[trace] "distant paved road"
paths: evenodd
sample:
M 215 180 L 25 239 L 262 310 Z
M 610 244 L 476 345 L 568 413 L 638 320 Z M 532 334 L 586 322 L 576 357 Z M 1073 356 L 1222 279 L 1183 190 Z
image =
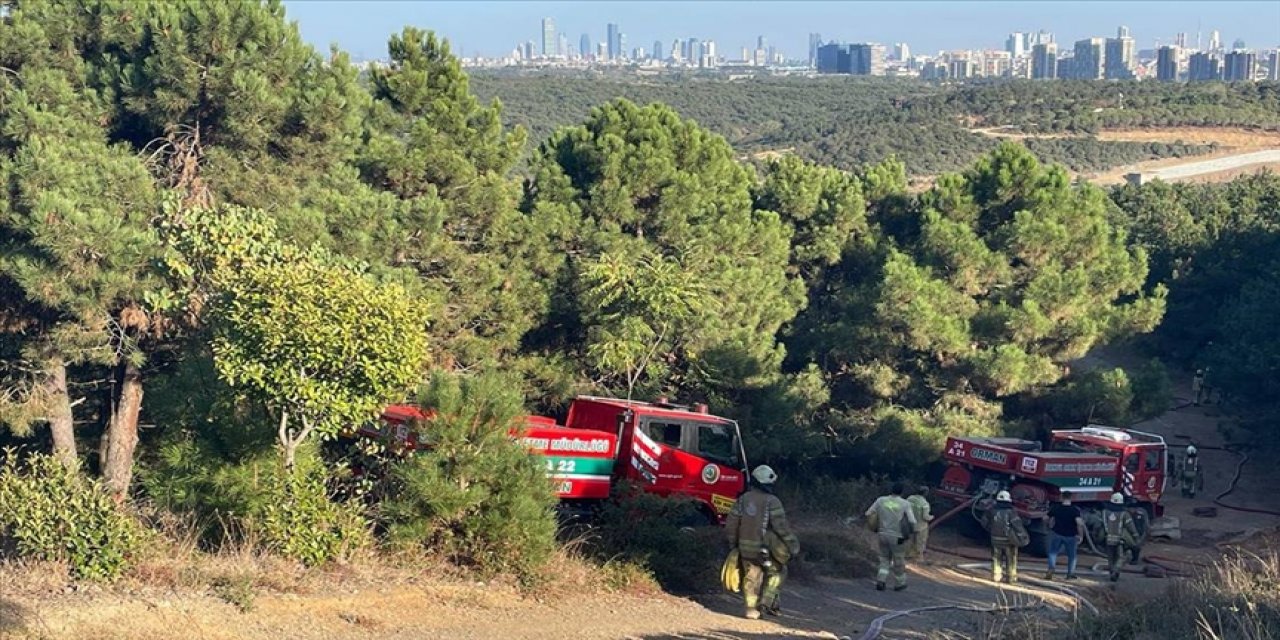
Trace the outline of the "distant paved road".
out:
M 1231 170 L 1257 164 L 1280 163 L 1280 149 L 1271 149 L 1206 160 L 1196 161 L 1164 168 L 1141 171 L 1144 179 L 1157 178 L 1167 182 L 1193 177 L 1199 175 Z

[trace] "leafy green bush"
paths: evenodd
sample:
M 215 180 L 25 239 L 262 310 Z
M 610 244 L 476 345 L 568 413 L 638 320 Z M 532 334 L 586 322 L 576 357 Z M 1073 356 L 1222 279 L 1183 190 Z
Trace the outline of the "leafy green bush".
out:
M 368 524 L 353 504 L 331 500 L 326 487 L 327 474 L 324 466 L 318 462 L 293 468 L 292 474 L 277 465 L 269 466 L 262 489 L 265 501 L 248 515 L 247 524 L 267 549 L 312 566 L 345 556 L 369 543 L 371 536 Z
M 1133 392 L 1129 378 L 1123 369 L 1116 368 L 1111 370 L 1096 369 L 1088 371 L 1070 380 L 1056 392 L 1052 403 L 1054 416 L 1059 422 L 1071 424 L 1082 424 L 1090 422 L 1114 425 L 1123 425 L 1128 421 L 1130 407 L 1133 402 Z
M 464 377 L 439 373 L 431 378 L 419 397 L 420 405 L 434 410 L 434 417 L 416 427 L 423 451 L 392 467 L 393 489 L 381 509 L 391 544 L 405 548 L 422 548 L 485 573 L 511 572 L 524 582 L 533 579 L 555 550 L 556 521 L 552 512 L 556 499 L 542 465 L 509 437 L 509 430 L 519 426 L 524 410 L 518 385 L 501 376 Z
M 691 500 L 645 493 L 633 487 L 625 486 L 601 509 L 593 530 L 596 535 L 589 540 L 589 552 L 604 563 L 623 563 L 644 567 L 666 591 L 696 593 L 714 591 L 719 583 L 719 572 L 727 550 L 721 528 L 713 526 L 687 526 L 699 520 L 705 522 L 698 505 Z
M 36 559 L 67 562 L 75 576 L 85 578 L 113 578 L 120 573 L 139 544 L 142 533 L 136 522 L 117 508 L 108 495 L 98 484 L 65 467 L 51 456 L 36 454 L 20 461 L 15 451 L 9 449 L 0 465 L 0 537 L 12 538 L 20 555 Z

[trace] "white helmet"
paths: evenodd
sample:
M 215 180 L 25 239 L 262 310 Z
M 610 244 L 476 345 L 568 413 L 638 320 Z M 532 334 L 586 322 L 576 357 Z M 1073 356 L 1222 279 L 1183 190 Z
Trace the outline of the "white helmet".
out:
M 1197 450 L 1194 445 L 1189 445 L 1186 449 L 1186 456 L 1197 456 Z
M 996 500 L 999 502 L 1010 502 L 1012 501 L 1010 493 L 1007 491 L 1001 491 L 997 493 Z
M 1123 494 L 1119 492 L 1116 492 L 1111 495 L 1110 501 L 1112 504 L 1116 504 L 1120 505 L 1124 504 L 1124 498 Z
M 756 482 L 766 485 L 772 484 L 777 480 L 777 475 L 772 468 L 766 465 L 760 465 L 753 470 L 752 476 Z

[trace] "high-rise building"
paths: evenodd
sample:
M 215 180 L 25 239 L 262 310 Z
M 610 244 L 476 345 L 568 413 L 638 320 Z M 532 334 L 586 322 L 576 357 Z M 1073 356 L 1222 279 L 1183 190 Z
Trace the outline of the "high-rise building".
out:
M 631 59 L 637 61 L 644 60 L 646 56 L 646 50 L 642 47 L 635 47 L 632 52 Z
M 1198 52 L 1191 55 L 1188 64 L 1188 80 L 1193 81 L 1209 81 L 1222 79 L 1222 74 L 1219 57 L 1208 52 Z
M 980 68 L 975 69 L 975 74 L 990 78 L 996 78 L 1007 77 L 1012 74 L 1013 64 L 1013 56 L 1007 51 L 987 51 L 982 54 Z
M 909 60 L 911 56 L 909 47 L 907 43 L 894 43 L 894 59 L 900 62 L 905 62 Z
M 687 58 L 691 64 L 696 66 L 700 65 L 703 52 L 701 42 L 696 38 L 689 38 L 687 42 L 688 44 L 688 51 Z
M 524 49 L 524 60 L 532 60 L 535 55 L 535 43 L 531 40 L 525 42 Z
M 541 52 L 542 56 L 547 57 L 558 56 L 556 32 L 553 18 L 542 18 L 542 29 Z
M 607 26 L 607 58 L 611 60 L 621 57 L 622 53 L 621 34 L 618 24 L 610 22 Z
M 1246 44 L 1244 40 L 1239 38 L 1234 40 L 1232 46 L 1232 50 L 1240 50 L 1246 48 Z
M 757 38 L 757 42 L 756 49 L 767 49 L 768 45 L 766 37 L 760 34 Z
M 687 60 L 687 43 L 679 39 L 673 39 L 670 50 L 670 56 L 677 64 L 683 60 Z
M 1208 49 L 1211 51 L 1219 51 L 1222 47 L 1220 32 L 1216 29 L 1211 31 L 1210 36 Z
M 1251 51 L 1233 51 L 1225 55 L 1222 71 L 1222 77 L 1224 81 L 1233 82 L 1249 82 L 1254 80 L 1257 64 L 1257 55 Z
M 753 53 L 753 65 L 762 67 L 767 65 L 767 51 L 762 48 L 756 48 Z
M 1106 46 L 1103 38 L 1094 37 L 1080 40 L 1075 43 L 1071 77 L 1079 79 L 1100 79 L 1104 78 Z
M 1187 49 L 1187 34 L 1184 32 L 1180 32 L 1176 34 L 1175 41 L 1175 45 L 1181 49 Z
M 703 68 L 714 68 L 718 66 L 718 57 L 716 48 L 716 44 L 713 40 L 703 41 L 702 48 L 702 53 L 699 66 Z
M 1157 51 L 1157 70 L 1156 77 L 1158 81 L 1172 82 L 1178 80 L 1181 57 L 1181 48 L 1177 46 L 1162 46 Z
M 1027 34 L 1020 32 L 1015 32 L 1010 34 L 1006 41 L 1005 50 L 1010 53 L 1013 57 L 1020 57 L 1026 54 Z
M 572 57 L 570 49 L 569 40 L 566 34 L 560 33 L 557 39 L 557 55 L 566 58 Z
M 742 46 L 740 52 L 740 60 L 749 65 L 753 62 L 751 51 L 747 46 Z
M 947 66 L 947 77 L 957 79 L 973 78 L 976 74 L 976 66 L 974 62 L 966 58 L 951 59 Z
M 1136 44 L 1134 38 L 1125 35 L 1106 40 L 1106 47 L 1104 56 L 1105 62 L 1105 78 L 1110 79 L 1133 79 L 1136 63 Z M 1125 33 L 1129 32 L 1127 27 L 1119 27 Z
M 597 42 L 595 52 L 596 50 L 595 58 L 597 61 L 602 60 L 608 60 L 608 47 L 606 42 Z
M 809 66 L 812 68 L 816 68 L 817 56 L 817 49 L 822 45 L 820 33 L 809 33 Z
M 656 39 L 653 44 L 652 54 L 652 58 L 656 60 L 665 60 L 666 56 L 664 54 L 662 41 Z
M 1271 81 L 1280 81 L 1280 49 L 1271 51 L 1269 58 L 1269 72 L 1267 77 Z
M 619 31 L 617 35 L 619 58 L 625 57 L 626 46 L 627 42 L 627 38 L 625 32 Z
M 580 36 L 579 45 L 579 52 L 583 58 L 590 58 L 593 52 L 591 41 L 589 34 L 584 33 Z
M 1129 27 L 1122 25 L 1117 28 L 1117 38 L 1126 38 L 1131 37 Z
M 1052 42 L 1036 44 L 1032 49 L 1032 69 L 1031 78 L 1036 79 L 1053 79 L 1057 77 L 1057 61 L 1058 53 L 1056 44 Z
M 1032 42 L 1032 47 L 1035 44 L 1046 44 L 1057 43 L 1052 33 L 1042 29 L 1034 37 L 1034 42 Z

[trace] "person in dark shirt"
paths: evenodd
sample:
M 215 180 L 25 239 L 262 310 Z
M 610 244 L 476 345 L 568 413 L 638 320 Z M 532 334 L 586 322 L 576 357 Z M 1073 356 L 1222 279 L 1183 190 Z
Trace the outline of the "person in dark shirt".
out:
M 1048 518 L 1050 537 L 1047 551 L 1048 569 L 1045 579 L 1053 580 L 1056 568 L 1056 561 L 1059 553 L 1065 550 L 1067 557 L 1067 579 L 1072 580 L 1076 579 L 1075 571 L 1076 569 L 1078 548 L 1083 539 L 1084 531 L 1084 523 L 1080 510 L 1071 504 L 1071 495 L 1063 490 L 1059 503 L 1051 508 Z

